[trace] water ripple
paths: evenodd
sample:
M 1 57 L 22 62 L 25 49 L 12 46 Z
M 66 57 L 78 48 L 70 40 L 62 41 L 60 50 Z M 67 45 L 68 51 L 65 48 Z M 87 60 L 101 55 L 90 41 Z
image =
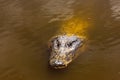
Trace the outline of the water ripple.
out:
M 65 20 L 71 18 L 73 16 L 73 12 L 72 5 L 73 4 L 75 0 L 68 0 L 70 1 L 64 0 L 52 0 L 48 1 L 45 5 L 42 6 L 42 10 L 46 15 L 50 17 L 55 17 L 53 18 L 48 22 L 50 22 L 58 20 L 62 20 L 60 19 Z
M 112 7 L 111 8 L 112 12 L 113 10 L 112 16 L 116 18 L 114 19 L 118 19 L 116 20 L 120 19 L 120 0 L 110 0 L 110 3 Z

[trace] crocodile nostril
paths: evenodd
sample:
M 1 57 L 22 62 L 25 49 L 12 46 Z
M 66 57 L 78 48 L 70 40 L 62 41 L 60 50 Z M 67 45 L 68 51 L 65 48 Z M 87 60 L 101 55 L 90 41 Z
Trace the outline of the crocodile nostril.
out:
M 55 60 L 57 61 L 52 61 L 50 64 L 52 67 L 57 69 L 61 68 L 65 68 L 66 66 L 63 61 Z

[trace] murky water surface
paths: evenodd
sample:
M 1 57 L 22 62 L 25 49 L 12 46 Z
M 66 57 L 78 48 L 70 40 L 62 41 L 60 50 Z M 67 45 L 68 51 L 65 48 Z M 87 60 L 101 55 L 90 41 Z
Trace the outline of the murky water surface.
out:
M 0 0 L 0 80 L 120 80 L 120 0 Z M 50 38 L 58 33 L 61 27 L 65 21 L 69 20 L 75 17 L 86 20 L 89 23 L 87 28 L 86 29 L 86 35 L 87 39 L 86 46 L 84 49 L 84 51 L 67 69 L 63 70 L 51 70 L 48 66 L 48 55 L 47 43 Z

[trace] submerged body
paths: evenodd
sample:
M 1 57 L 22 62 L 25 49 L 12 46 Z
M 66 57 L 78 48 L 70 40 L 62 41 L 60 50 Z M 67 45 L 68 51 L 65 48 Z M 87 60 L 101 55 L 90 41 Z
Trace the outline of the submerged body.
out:
M 50 52 L 51 50 L 50 54 L 49 63 L 53 68 L 58 69 L 64 68 L 75 59 L 76 55 L 80 54 L 76 52 L 78 51 L 78 49 L 82 46 L 85 38 L 84 34 L 84 30 L 86 26 L 86 24 L 85 23 L 81 23 L 83 22 L 79 20 L 74 19 L 76 20 L 71 20 L 64 24 L 61 28 L 59 32 L 60 32 L 60 35 L 58 35 L 54 37 L 51 39 L 49 44 L 50 46 Z

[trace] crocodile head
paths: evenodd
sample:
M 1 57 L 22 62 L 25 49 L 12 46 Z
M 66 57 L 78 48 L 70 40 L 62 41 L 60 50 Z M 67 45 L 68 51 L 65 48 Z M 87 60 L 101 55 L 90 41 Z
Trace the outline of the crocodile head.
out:
M 50 52 L 51 50 L 50 54 L 49 63 L 53 68 L 58 69 L 64 68 L 68 66 L 67 65 L 71 62 L 72 62 L 72 61 L 75 57 L 76 53 L 77 55 L 76 51 L 79 50 L 77 49 L 81 47 L 83 43 L 83 39 L 82 39 L 79 37 L 74 35 L 70 36 L 64 35 L 58 35 L 60 36 L 55 36 L 55 37 L 51 39 L 49 44 L 50 46 Z

